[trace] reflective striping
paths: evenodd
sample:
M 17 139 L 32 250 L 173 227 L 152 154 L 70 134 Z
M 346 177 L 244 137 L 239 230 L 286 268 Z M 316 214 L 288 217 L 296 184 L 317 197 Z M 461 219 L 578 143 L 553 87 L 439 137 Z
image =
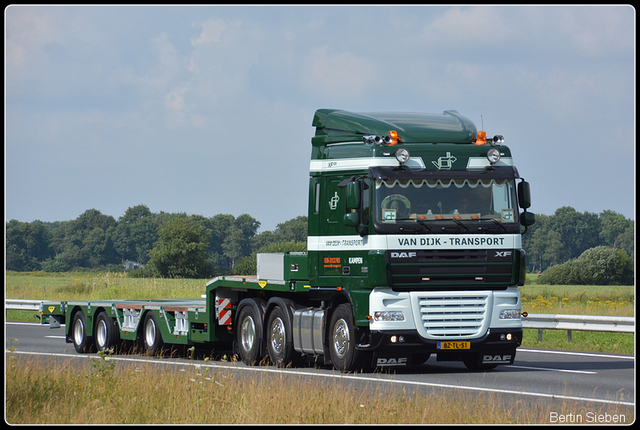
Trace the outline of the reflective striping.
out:
M 217 298 L 216 311 L 219 326 L 220 325 L 231 325 L 232 320 L 231 318 L 232 314 L 229 308 L 231 304 L 230 300 L 225 298 Z

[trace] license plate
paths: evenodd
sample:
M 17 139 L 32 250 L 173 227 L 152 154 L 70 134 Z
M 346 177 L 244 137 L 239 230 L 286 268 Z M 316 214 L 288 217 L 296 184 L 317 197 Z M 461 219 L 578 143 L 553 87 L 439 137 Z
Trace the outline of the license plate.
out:
M 437 349 L 442 350 L 449 350 L 470 349 L 471 344 L 469 343 L 471 342 L 438 342 L 437 347 Z

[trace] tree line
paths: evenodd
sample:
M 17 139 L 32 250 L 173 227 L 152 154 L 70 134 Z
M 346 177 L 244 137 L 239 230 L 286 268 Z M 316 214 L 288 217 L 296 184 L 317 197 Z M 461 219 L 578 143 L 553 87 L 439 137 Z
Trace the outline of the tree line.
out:
M 261 223 L 246 213 L 238 216 L 219 214 L 209 218 L 199 215 L 187 215 L 183 213 L 152 213 L 146 205 L 131 206 L 118 220 L 95 209 L 87 210 L 75 220 L 58 222 L 20 222 L 14 219 L 6 223 L 6 269 L 14 271 L 33 271 L 62 272 L 81 269 L 101 269 L 122 270 L 122 263 L 129 260 L 146 266 L 141 273 L 147 276 L 157 276 L 205 278 L 222 274 L 255 274 L 255 253 L 262 252 L 301 251 L 306 249 L 307 217 L 301 216 L 277 225 L 276 230 L 257 233 Z M 570 207 L 561 207 L 552 215 L 536 215 L 536 222 L 523 237 L 523 247 L 527 253 L 528 272 L 541 273 L 551 267 L 579 259 L 588 249 L 603 247 L 615 250 L 613 257 L 617 266 L 627 266 L 634 258 L 634 221 L 608 209 L 599 214 L 586 212 L 581 213 Z M 587 254 L 588 259 L 604 255 L 603 251 Z
M 551 216 L 536 214 L 536 222 L 523 237 L 523 247 L 527 253 L 528 271 L 540 273 L 553 266 L 558 265 L 579 257 L 588 249 L 603 246 L 623 251 L 629 258 L 634 259 L 634 221 L 626 218 L 622 215 L 613 211 L 606 210 L 599 214 L 587 212 L 580 213 L 571 207 L 565 206 L 556 210 Z
M 145 273 L 151 276 L 186 277 L 206 278 L 232 272 L 237 262 L 271 243 L 306 243 L 307 229 L 307 218 L 303 216 L 279 224 L 275 230 L 257 233 L 261 223 L 246 213 L 237 217 L 227 214 L 220 214 L 210 217 L 180 213 L 151 212 L 145 204 L 128 208 L 118 220 L 95 209 L 88 209 L 75 220 L 51 222 L 36 221 L 29 223 L 12 220 L 6 223 L 6 269 L 13 271 L 33 271 L 60 272 L 88 269 L 122 270 L 122 265 L 126 260 L 145 265 Z

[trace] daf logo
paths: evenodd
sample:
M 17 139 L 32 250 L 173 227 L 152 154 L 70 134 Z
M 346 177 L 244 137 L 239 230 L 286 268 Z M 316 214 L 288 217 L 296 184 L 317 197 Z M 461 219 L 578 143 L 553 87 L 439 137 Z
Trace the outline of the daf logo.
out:
M 511 255 L 512 253 L 512 251 L 496 251 L 495 257 L 507 257 Z
M 483 359 L 482 362 L 485 363 L 510 363 L 512 358 L 512 355 L 506 354 L 504 355 L 483 355 Z
M 388 358 L 390 359 L 384 358 L 378 358 L 377 361 L 377 366 L 404 366 L 408 364 L 408 360 L 405 356 L 400 358 Z
M 415 252 L 392 252 L 391 254 L 391 258 L 413 258 L 417 256 L 417 253 Z

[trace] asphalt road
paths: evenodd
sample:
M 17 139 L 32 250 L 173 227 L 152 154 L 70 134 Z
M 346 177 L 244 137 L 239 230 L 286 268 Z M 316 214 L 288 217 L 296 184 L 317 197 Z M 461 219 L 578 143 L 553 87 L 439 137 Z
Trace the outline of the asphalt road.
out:
M 518 402 L 533 405 L 543 402 L 575 402 L 594 409 L 609 405 L 616 405 L 629 409 L 630 417 L 635 410 L 635 360 L 634 356 L 610 354 L 519 348 L 513 366 L 500 366 L 489 372 L 471 372 L 460 362 L 437 362 L 433 356 L 423 365 L 397 370 L 393 373 L 343 374 L 328 368 L 307 367 L 296 369 L 278 369 L 272 366 L 262 366 L 250 367 L 240 363 L 212 361 L 205 365 L 202 361 L 184 359 L 148 357 L 144 355 L 132 355 L 112 356 L 114 360 L 151 362 L 159 365 L 166 364 L 186 366 L 197 364 L 221 370 L 232 368 L 235 373 L 242 371 L 248 375 L 272 372 L 322 379 L 328 383 L 340 380 L 350 384 L 364 384 L 402 390 L 419 390 L 425 392 L 442 392 L 444 396 L 454 390 L 469 396 L 490 395 L 507 403 Z M 47 324 L 5 322 L 6 349 L 12 346 L 11 338 L 19 340 L 13 354 L 21 355 L 80 360 L 88 359 L 89 355 L 76 353 L 73 345 L 64 342 L 64 327 L 51 330 Z

